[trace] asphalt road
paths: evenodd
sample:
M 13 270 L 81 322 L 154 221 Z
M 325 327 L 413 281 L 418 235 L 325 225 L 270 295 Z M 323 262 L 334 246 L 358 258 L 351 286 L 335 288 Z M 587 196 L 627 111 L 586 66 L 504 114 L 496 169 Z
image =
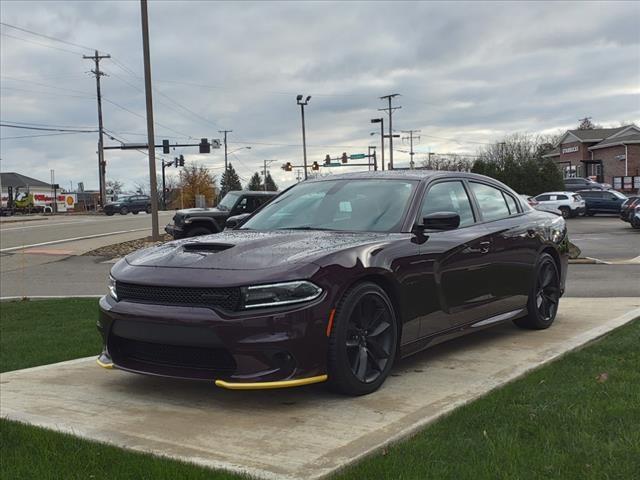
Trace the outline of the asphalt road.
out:
M 581 249 L 583 257 L 588 257 L 606 261 L 618 262 L 640 257 L 640 230 L 632 228 L 629 223 L 623 222 L 616 216 L 598 216 L 591 217 L 580 217 L 569 219 L 567 223 L 570 240 Z
M 21 248 L 27 248 L 37 246 L 54 245 L 70 241 L 105 235 L 117 235 L 134 231 L 142 231 L 151 229 L 151 215 L 141 213 L 137 215 L 115 215 L 110 217 L 101 215 L 86 215 L 51 217 L 42 220 L 18 222 L 0 222 L 0 252 L 16 251 Z M 161 233 L 173 215 L 173 211 L 159 213 Z

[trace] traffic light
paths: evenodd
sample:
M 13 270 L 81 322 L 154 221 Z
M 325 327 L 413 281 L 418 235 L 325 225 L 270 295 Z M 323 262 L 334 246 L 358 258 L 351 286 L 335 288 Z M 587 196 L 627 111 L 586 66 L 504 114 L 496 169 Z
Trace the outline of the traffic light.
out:
M 169 154 L 170 152 L 170 147 L 169 140 L 162 140 L 163 152 L 165 154 Z
M 312 170 L 318 171 L 320 167 L 317 161 L 314 161 L 311 168 L 312 168 Z
M 324 163 L 326 166 L 330 165 L 331 161 L 330 155 L 328 153 L 325 158 Z
M 342 163 L 345 164 L 348 162 L 348 157 L 346 152 L 343 152 L 341 159 Z
M 179 157 L 178 161 L 178 165 L 181 167 L 184 167 L 185 161 L 185 160 L 182 154 Z
M 210 153 L 210 145 L 207 139 L 208 138 L 202 138 L 200 143 L 199 146 L 199 153 L 203 154 L 204 153 Z
M 282 169 L 286 171 L 292 171 L 292 164 L 290 162 L 286 162 L 288 163 L 283 164 Z
M 174 167 L 177 168 L 179 164 L 179 159 L 180 158 L 176 157 L 174 159 Z

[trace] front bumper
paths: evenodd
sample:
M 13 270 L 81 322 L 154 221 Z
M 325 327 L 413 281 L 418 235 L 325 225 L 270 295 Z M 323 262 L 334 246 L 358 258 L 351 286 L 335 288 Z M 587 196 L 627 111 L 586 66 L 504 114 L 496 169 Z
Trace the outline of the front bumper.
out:
M 169 224 L 165 226 L 165 232 L 172 236 L 175 240 L 176 239 L 184 238 L 186 235 L 183 228 L 175 225 L 173 224 Z
M 208 308 L 156 305 L 123 301 L 117 302 L 108 296 L 101 298 L 98 328 L 103 338 L 103 351 L 97 363 L 106 368 L 116 368 L 143 374 L 177 378 L 211 381 L 220 387 L 234 389 L 279 388 L 326 381 L 326 354 L 328 343 L 326 332 L 330 309 L 325 294 L 312 303 L 280 311 L 266 310 L 226 314 Z

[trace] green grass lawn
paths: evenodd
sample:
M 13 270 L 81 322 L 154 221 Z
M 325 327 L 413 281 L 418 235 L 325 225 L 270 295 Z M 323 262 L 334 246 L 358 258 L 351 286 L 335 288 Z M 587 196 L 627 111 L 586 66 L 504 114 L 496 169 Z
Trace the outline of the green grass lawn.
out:
M 456 411 L 432 425 L 413 438 L 390 448 L 337 475 L 341 479 L 503 478 L 508 479 L 548 478 L 553 479 L 636 479 L 640 470 L 640 321 L 636 320 L 588 347 L 570 354 Z M 132 452 L 9 421 L 0 423 L 0 478 L 75 479 L 205 479 L 222 479 L 239 477 L 169 460 Z M 82 300 L 0 303 L 0 370 L 5 371 L 98 353 L 100 344 L 95 327 L 97 312 L 96 300 Z

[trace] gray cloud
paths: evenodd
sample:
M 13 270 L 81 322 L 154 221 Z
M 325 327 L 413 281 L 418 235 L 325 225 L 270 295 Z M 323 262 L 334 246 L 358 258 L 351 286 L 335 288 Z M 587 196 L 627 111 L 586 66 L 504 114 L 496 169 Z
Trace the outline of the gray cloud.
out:
M 589 115 L 598 123 L 615 125 L 622 120 L 640 121 L 640 5 L 633 2 L 589 2 L 454 2 L 164 2 L 150 2 L 150 22 L 155 114 L 157 138 L 218 137 L 217 130 L 231 127 L 230 149 L 253 145 L 230 158 L 245 179 L 261 167 L 263 158 L 301 163 L 300 112 L 294 101 L 297 93 L 313 95 L 307 111 L 309 159 L 321 161 L 326 153 L 354 152 L 379 141 L 368 119 L 381 115 L 378 96 L 399 91 L 402 108 L 393 117 L 397 129 L 423 129 L 420 151 L 474 153 L 479 142 L 491 143 L 513 130 L 535 131 L 570 128 L 580 116 Z M 139 5 L 137 1 L 65 2 L 15 2 L 3 3 L 2 21 L 113 54 L 114 61 L 106 60 L 101 64 L 108 76 L 103 81 L 105 127 L 115 137 L 143 143 L 145 131 Z M 1 120 L 96 128 L 95 80 L 86 73 L 92 65 L 80 57 L 91 52 L 2 27 L 1 48 Z M 62 185 L 80 181 L 93 188 L 97 183 L 95 133 L 1 140 L 2 171 L 18 171 L 47 180 L 51 168 Z M 108 151 L 108 176 L 132 183 L 146 180 L 147 158 L 138 152 Z M 201 161 L 219 173 L 223 158 L 220 150 L 205 156 L 188 149 L 178 151 L 190 161 Z M 294 182 L 294 175 L 272 168 L 279 184 Z M 1 128 L 1 138 L 40 133 Z M 407 162 L 407 154 L 396 153 L 397 163 Z M 75 52 L 55 50 L 37 43 Z

